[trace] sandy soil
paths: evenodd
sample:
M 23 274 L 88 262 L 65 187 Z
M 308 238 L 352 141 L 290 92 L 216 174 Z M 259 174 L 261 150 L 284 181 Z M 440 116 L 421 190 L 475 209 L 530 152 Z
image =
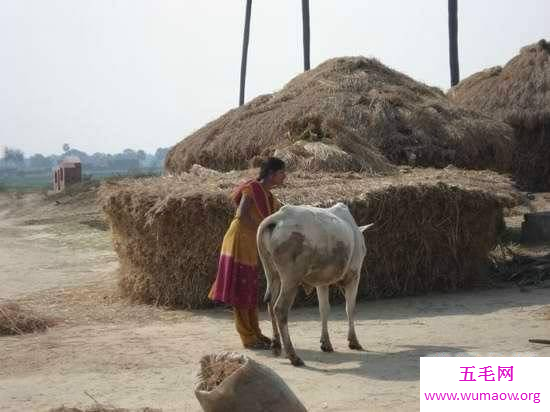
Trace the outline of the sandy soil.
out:
M 501 288 L 360 303 L 357 310 L 357 333 L 367 352 L 352 352 L 346 346 L 347 323 L 343 306 L 334 306 L 329 326 L 336 353 L 326 354 L 319 351 L 320 324 L 317 308 L 299 308 L 290 313 L 290 330 L 297 350 L 307 364 L 305 368 L 293 368 L 285 358 L 273 358 L 269 352 L 254 352 L 241 349 L 230 312 L 223 309 L 203 311 L 173 311 L 142 305 L 131 305 L 119 297 L 116 290 L 116 257 L 112 251 L 108 232 L 98 229 L 101 218 L 92 198 L 63 199 L 59 205 L 38 195 L 28 195 L 18 199 L 2 195 L 0 201 L 0 298 L 8 298 L 45 315 L 58 319 L 58 324 L 46 333 L 13 337 L 0 337 L 0 411 L 44 411 L 61 405 L 83 407 L 93 405 L 92 397 L 102 403 L 129 408 L 154 407 L 169 411 L 199 411 L 200 407 L 192 392 L 201 355 L 224 350 L 243 352 L 273 369 L 283 377 L 311 411 L 419 410 L 419 357 L 445 354 L 456 356 L 550 356 L 550 346 L 528 343 L 529 338 L 550 338 L 550 288 L 533 288 L 523 291 L 511 286 Z M 270 331 L 266 316 L 262 313 L 262 328 L 268 335 Z

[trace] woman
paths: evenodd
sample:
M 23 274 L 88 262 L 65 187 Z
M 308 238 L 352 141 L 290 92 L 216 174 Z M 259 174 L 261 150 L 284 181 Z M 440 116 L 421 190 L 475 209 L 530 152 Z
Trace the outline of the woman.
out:
M 223 240 L 217 276 L 209 294 L 211 300 L 220 301 L 233 306 L 236 327 L 245 348 L 256 349 L 269 349 L 272 340 L 262 334 L 259 326 L 257 301 L 258 295 L 258 260 L 256 238 L 257 229 L 261 221 L 280 208 L 281 204 L 271 193 L 271 189 L 282 184 L 286 178 L 284 162 L 277 158 L 270 158 L 262 164 L 259 176 L 256 180 L 248 180 L 237 187 L 232 196 L 237 209 L 236 214 Z

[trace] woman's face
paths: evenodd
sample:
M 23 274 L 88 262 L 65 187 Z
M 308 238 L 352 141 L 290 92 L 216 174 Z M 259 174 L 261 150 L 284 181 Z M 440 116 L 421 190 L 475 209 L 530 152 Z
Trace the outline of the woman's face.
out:
M 283 184 L 285 179 L 286 179 L 286 174 L 284 169 L 282 169 L 275 171 L 271 176 L 271 180 L 274 186 L 279 186 Z

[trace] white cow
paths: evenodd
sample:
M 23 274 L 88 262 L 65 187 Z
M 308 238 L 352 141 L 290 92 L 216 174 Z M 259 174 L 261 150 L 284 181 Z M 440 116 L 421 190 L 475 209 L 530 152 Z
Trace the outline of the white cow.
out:
M 322 321 L 321 349 L 326 352 L 333 352 L 327 328 L 327 321 L 330 310 L 329 297 L 329 285 L 338 284 L 345 288 L 346 309 L 349 323 L 348 340 L 350 349 L 363 350 L 357 339 L 354 327 L 354 311 L 362 264 L 366 253 L 366 247 L 362 232 L 373 224 L 358 227 L 347 206 L 341 202 L 330 208 L 320 208 L 308 206 L 284 206 L 277 212 L 264 220 L 258 228 L 257 237 L 258 252 L 263 265 L 267 281 L 267 289 L 265 297 L 273 324 L 273 352 L 279 356 L 281 351 L 280 334 L 288 358 L 294 366 L 303 366 L 303 362 L 295 353 L 288 331 L 288 314 L 300 286 L 308 288 L 316 287 L 319 303 L 319 308 Z

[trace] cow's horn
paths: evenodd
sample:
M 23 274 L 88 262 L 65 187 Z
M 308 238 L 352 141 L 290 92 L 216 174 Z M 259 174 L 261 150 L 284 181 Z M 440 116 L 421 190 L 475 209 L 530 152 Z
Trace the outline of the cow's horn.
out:
M 374 224 L 374 222 L 372 223 L 364 226 L 360 226 L 359 228 L 361 232 L 363 232 L 371 228 Z

